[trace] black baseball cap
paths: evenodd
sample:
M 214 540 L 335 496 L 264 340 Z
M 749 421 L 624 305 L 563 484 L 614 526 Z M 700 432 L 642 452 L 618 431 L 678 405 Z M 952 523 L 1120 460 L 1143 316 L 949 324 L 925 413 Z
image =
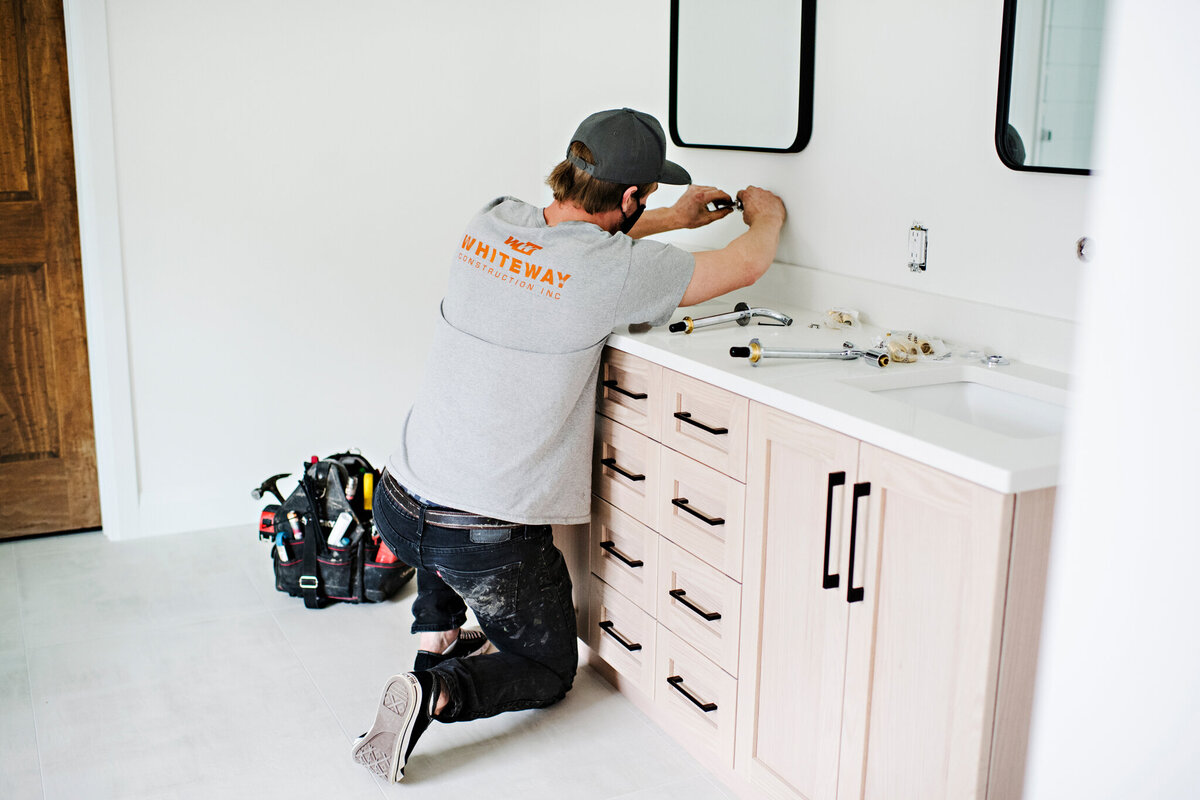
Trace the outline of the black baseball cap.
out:
M 677 185 L 686 185 L 692 182 L 689 174 L 683 167 L 665 159 L 666 139 L 660 123 L 651 115 L 628 108 L 621 108 L 597 112 L 589 116 L 579 126 L 571 139 L 587 146 L 596 162 L 592 165 L 571 154 L 569 146 L 566 158 L 573 165 L 598 179 L 620 184 L 643 186 L 654 182 Z

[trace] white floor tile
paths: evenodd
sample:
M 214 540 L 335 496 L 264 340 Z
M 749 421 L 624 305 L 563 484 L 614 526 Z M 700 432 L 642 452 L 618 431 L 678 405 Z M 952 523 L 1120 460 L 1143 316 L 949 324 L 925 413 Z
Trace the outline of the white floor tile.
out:
M 18 551 L 17 568 L 21 592 L 25 645 L 31 648 L 95 637 L 173 627 L 199 621 L 261 610 L 263 603 L 243 570 L 239 552 L 231 556 L 219 537 L 195 533 L 122 542 L 81 542 L 81 547 L 31 547 Z M 51 540 L 31 540 L 20 544 L 34 545 Z
M 410 632 L 413 582 L 389 603 L 305 609 L 302 600 L 275 591 L 268 548 L 251 525 L 206 533 L 113 543 L 93 534 L 0 543 L 0 798 L 73 798 L 134 800 L 236 798 L 414 798 L 485 794 L 492 800 L 677 800 L 729 800 L 696 762 L 591 670 L 582 669 L 568 698 L 554 707 L 452 725 L 434 724 L 416 746 L 403 787 L 388 787 L 350 760 L 351 741 L 373 721 L 381 687 L 388 676 L 411 667 L 417 640 Z
M 13 652 L 20 652 L 23 656 L 24 642 L 21 621 L 19 588 L 15 549 L 10 545 L 0 545 L 0 655 Z
M 225 797 L 240 796 L 376 797 L 377 787 L 373 779 L 349 760 L 349 743 L 303 667 L 268 613 L 196 623 L 148 633 L 130 633 L 34 649 L 30 653 L 31 684 L 47 798 Z
M 0 797 L 10 800 L 43 797 L 36 734 L 25 653 L 21 652 L 0 654 Z
M 288 609 L 271 611 L 278 624 L 348 735 L 357 736 L 369 728 L 374 717 L 382 686 L 391 675 L 412 669 L 418 638 L 409 632 L 412 621 L 410 608 L 415 592 L 415 581 L 410 581 L 390 602 L 375 604 L 337 604 L 318 610 L 305 608 L 301 599 L 289 597 Z

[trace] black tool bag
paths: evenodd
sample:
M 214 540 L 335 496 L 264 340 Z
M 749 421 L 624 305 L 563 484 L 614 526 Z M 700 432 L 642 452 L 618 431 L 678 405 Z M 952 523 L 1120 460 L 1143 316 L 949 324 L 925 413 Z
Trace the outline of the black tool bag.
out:
M 362 455 L 347 452 L 336 454 L 304 465 L 300 483 L 285 501 L 275 483 L 287 474 L 270 477 L 253 494 L 258 499 L 268 492 L 274 493 L 281 503 L 267 505 L 260 514 L 259 537 L 270 541 L 277 590 L 303 598 L 307 608 L 319 608 L 334 600 L 355 603 L 385 601 L 413 577 L 414 569 L 398 560 L 374 532 L 370 493 L 379 474 Z

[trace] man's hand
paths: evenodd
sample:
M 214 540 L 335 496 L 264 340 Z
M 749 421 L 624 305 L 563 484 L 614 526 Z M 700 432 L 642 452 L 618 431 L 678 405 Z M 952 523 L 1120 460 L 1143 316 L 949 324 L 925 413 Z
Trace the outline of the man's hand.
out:
M 676 220 L 675 228 L 697 228 L 723 218 L 734 210 L 733 201 L 727 193 L 714 187 L 693 185 L 689 185 L 685 192 L 670 209 Z M 722 201 L 730 205 L 715 211 L 709 211 L 706 206 L 712 201 Z
M 786 218 L 786 209 L 781 199 L 769 191 L 753 186 L 749 186 L 737 194 L 738 199 L 743 205 L 743 220 L 749 226 L 753 226 L 757 220 L 768 221 L 777 221 L 781 227 Z
M 672 230 L 701 227 L 729 215 L 734 210 L 733 201 L 727 193 L 714 187 L 690 185 L 673 206 L 649 209 L 642 215 L 629 235 L 635 239 Z M 729 203 L 728 207 L 715 211 L 708 211 L 706 205 L 714 201 L 723 201 Z

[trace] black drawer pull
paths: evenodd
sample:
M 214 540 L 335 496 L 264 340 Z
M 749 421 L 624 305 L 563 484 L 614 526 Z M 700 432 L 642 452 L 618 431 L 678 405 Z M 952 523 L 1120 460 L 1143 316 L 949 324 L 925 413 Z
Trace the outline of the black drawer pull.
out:
M 645 393 L 635 393 L 621 387 L 616 380 L 611 379 L 601 382 L 604 387 L 611 389 L 632 399 L 639 400 L 645 399 L 649 396 Z
M 673 415 L 674 417 L 714 435 L 721 435 L 729 433 L 727 428 L 714 428 L 693 419 L 690 412 L 675 412 Z
M 849 549 L 849 563 L 847 603 L 863 602 L 866 586 L 854 587 L 854 567 L 856 554 L 859 499 L 870 496 L 871 486 L 869 482 L 854 484 L 852 497 L 853 503 L 851 526 L 851 535 Z
M 707 703 L 701 701 L 694 696 L 682 686 L 683 682 L 682 676 L 675 675 L 667 677 L 667 682 L 678 691 L 699 708 L 706 713 L 714 711 L 718 708 L 717 704 L 711 702 Z
M 691 507 L 687 498 L 673 498 L 671 503 L 706 523 L 711 526 L 723 525 L 726 521 L 722 518 L 714 517 L 709 517 Z
M 614 458 L 605 458 L 601 460 L 601 464 L 624 476 L 631 481 L 641 481 L 646 479 L 645 474 L 634 474 L 624 469 L 617 464 Z
M 632 560 L 617 550 L 613 541 L 601 541 L 599 546 L 628 566 L 632 568 L 638 568 L 644 566 L 643 560 Z
M 845 472 L 835 472 L 829 474 L 827 498 L 827 509 L 825 533 L 823 577 L 822 585 L 824 589 L 838 588 L 841 576 L 829 573 L 832 529 L 832 517 L 834 488 L 845 484 L 846 476 Z
M 676 599 L 682 604 L 709 622 L 721 619 L 721 614 L 718 612 L 707 612 L 695 605 L 685 598 L 686 592 L 682 589 L 674 589 L 669 591 L 669 595 Z
M 615 632 L 613 622 L 609 620 L 598 622 L 599 627 L 606 633 L 629 651 L 633 652 L 642 649 L 641 643 L 631 643 Z

